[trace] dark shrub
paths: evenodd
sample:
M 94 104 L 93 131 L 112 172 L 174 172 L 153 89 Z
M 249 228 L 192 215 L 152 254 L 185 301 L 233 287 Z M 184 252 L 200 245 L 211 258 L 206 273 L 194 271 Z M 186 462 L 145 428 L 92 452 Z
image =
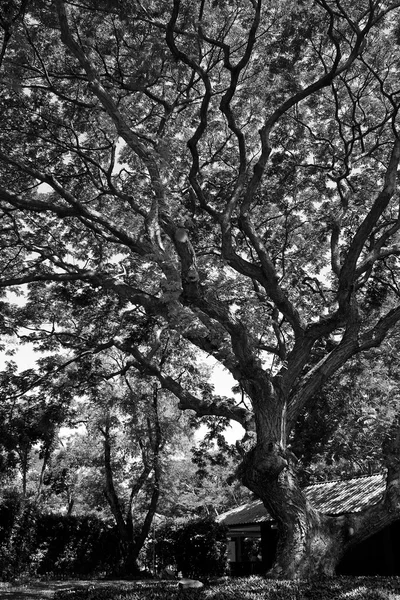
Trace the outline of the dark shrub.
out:
M 40 514 L 36 506 L 28 503 L 22 504 L 17 499 L 11 499 L 0 506 L 0 572 L 3 580 L 8 580 L 25 573 L 32 575 L 42 575 L 47 574 L 60 578 L 75 576 L 92 576 L 100 573 L 108 575 L 118 572 L 121 563 L 120 544 L 114 526 L 93 516 L 67 516 L 52 514 Z
M 42 574 L 51 572 L 56 576 L 82 576 L 95 575 L 101 572 L 110 573 L 117 569 L 117 565 L 120 561 L 119 542 L 114 527 L 110 524 L 92 516 L 63 516 L 51 514 L 41 516 L 38 522 L 37 531 L 38 550 L 41 555 L 40 562 L 38 566 L 38 573 Z
M 183 576 L 188 577 L 216 576 L 223 575 L 226 571 L 227 566 L 226 549 L 226 528 L 210 518 L 205 519 L 196 519 L 178 523 L 168 523 L 157 530 L 155 550 L 157 566 L 160 573 L 167 567 L 171 567 L 177 572 L 181 572 Z
M 19 497 L 8 497 L 0 509 L 0 570 L 2 579 L 6 580 L 11 579 L 21 574 L 29 572 L 36 546 L 36 528 L 38 516 L 38 512 L 36 508 L 33 504 L 20 502 Z

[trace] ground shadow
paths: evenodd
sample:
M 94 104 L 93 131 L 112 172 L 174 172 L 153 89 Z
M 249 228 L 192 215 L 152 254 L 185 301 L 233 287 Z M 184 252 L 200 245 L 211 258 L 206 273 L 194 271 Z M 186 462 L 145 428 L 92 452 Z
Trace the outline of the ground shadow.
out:
M 74 588 L 85 588 L 93 586 L 97 587 L 111 587 L 115 586 L 129 588 L 131 582 L 123 581 L 79 580 L 62 580 L 64 581 L 30 582 L 26 584 L 17 586 L 6 586 L 0 588 L 0 600 L 39 600 L 52 599 L 56 591 Z

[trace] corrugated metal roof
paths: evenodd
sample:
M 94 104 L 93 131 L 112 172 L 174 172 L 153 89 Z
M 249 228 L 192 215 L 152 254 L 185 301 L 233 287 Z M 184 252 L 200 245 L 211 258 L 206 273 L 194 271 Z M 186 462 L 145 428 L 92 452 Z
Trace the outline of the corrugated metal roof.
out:
M 336 515 L 351 512 L 360 512 L 369 505 L 377 503 L 382 497 L 385 487 L 385 474 L 380 474 L 371 476 L 359 477 L 347 480 L 339 480 L 315 484 L 307 486 L 304 490 L 309 500 L 317 509 L 326 514 Z M 261 500 L 256 500 L 230 510 L 220 515 L 217 520 L 229 526 L 266 522 L 272 520 Z
M 308 498 L 313 505 L 323 513 L 336 515 L 351 512 L 360 512 L 368 506 L 377 503 L 381 498 L 385 489 L 385 474 L 379 474 L 371 476 L 361 477 L 343 481 L 334 481 L 308 486 L 305 490 Z

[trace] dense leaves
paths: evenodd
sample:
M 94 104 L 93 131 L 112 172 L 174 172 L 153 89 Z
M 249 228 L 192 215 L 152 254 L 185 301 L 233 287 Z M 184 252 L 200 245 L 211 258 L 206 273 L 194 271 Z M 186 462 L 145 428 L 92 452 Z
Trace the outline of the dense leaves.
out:
M 94 576 L 107 573 L 120 574 L 123 561 L 123 554 L 117 532 L 111 522 L 107 522 L 94 516 L 66 516 L 40 513 L 37 507 L 31 503 L 24 506 L 20 504 L 18 497 L 9 496 L 1 506 L 0 515 L 0 530 L 1 534 L 0 551 L 0 561 L 3 580 L 14 579 L 23 575 L 40 576 L 44 575 L 61 578 L 67 576 Z
M 382 351 L 373 350 L 347 364 L 329 384 L 325 385 L 297 421 L 291 441 L 291 449 L 300 461 L 302 476 L 306 482 L 323 480 L 333 478 L 342 478 L 383 471 L 385 460 L 383 449 L 390 426 L 399 410 L 399 388 L 398 337 L 396 332 L 382 347 Z

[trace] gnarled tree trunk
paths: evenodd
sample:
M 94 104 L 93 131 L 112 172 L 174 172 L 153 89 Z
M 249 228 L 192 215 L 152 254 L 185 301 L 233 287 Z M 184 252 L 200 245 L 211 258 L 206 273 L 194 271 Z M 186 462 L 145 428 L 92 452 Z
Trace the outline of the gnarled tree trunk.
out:
M 276 559 L 268 575 L 288 579 L 300 579 L 334 575 L 336 568 L 346 551 L 400 518 L 400 420 L 392 425 L 388 433 L 385 448 L 387 475 L 387 484 L 385 492 L 381 500 L 361 513 L 331 516 L 321 513 L 312 506 L 300 487 L 296 475 L 293 455 L 281 445 L 271 441 L 268 445 L 258 443 L 244 458 L 239 473 L 243 483 L 261 499 L 271 516 L 277 521 L 279 534 Z
M 288 579 L 303 578 L 319 575 L 333 575 L 335 568 L 343 553 L 344 538 L 342 528 L 336 523 L 334 518 L 323 515 L 312 506 L 300 488 L 293 467 L 289 460 L 285 462 L 283 449 L 271 449 L 267 459 L 260 456 L 260 449 L 256 447 L 244 459 L 241 472 L 243 483 L 261 498 L 268 511 L 278 524 L 278 542 L 276 560 L 269 575 Z

